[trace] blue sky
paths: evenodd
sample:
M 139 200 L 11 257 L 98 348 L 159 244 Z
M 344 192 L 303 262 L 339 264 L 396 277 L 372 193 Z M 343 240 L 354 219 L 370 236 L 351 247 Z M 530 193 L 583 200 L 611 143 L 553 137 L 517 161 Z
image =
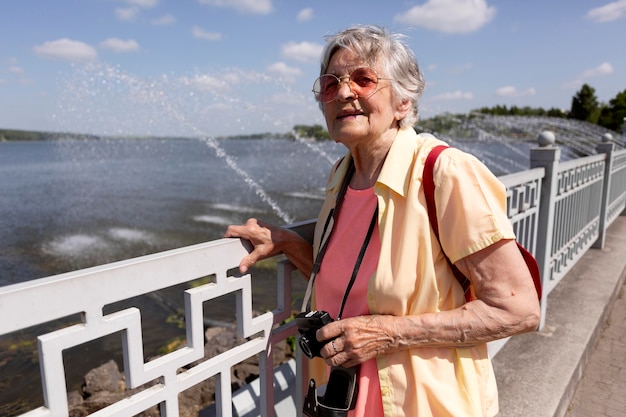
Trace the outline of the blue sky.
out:
M 445 112 L 460 113 L 495 104 L 569 109 L 572 97 L 585 82 L 595 88 L 599 101 L 607 102 L 626 87 L 626 0 L 422 0 L 418 1 L 194 0 L 18 0 L 1 2 L 0 11 L 0 128 L 63 131 L 124 135 L 223 135 L 289 131 L 294 124 L 324 123 L 310 90 L 319 70 L 319 57 L 326 35 L 356 24 L 377 24 L 405 34 L 418 59 L 427 83 L 419 108 L 423 119 Z

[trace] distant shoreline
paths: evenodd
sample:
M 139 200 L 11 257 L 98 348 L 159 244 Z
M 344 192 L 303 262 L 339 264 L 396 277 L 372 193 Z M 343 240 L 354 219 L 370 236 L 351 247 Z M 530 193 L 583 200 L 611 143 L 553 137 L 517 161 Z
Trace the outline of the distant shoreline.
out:
M 9 129 L 0 129 L 0 142 L 35 141 L 73 140 L 83 140 L 122 139 L 195 139 L 190 137 L 180 137 L 136 136 L 132 135 L 124 136 L 117 136 L 59 132 L 32 131 Z M 226 136 L 216 137 L 216 139 L 259 139 L 270 138 L 293 139 L 293 134 L 265 133 L 263 134 L 248 135 Z
M 30 131 L 22 130 L 0 129 L 0 142 L 19 141 L 42 141 L 66 139 L 84 140 L 89 139 L 99 139 L 97 135 L 82 134 L 59 132 L 50 132 Z
M 136 139 L 140 140 L 151 139 L 198 139 L 193 137 L 150 136 L 129 135 L 125 136 L 85 134 L 78 133 L 60 132 L 32 131 L 12 129 L 0 129 L 0 142 L 37 141 L 72 140 L 78 140 L 82 141 L 89 140 L 116 139 Z M 294 132 L 280 133 L 267 133 L 221 136 L 210 137 L 219 140 L 230 140 L 234 139 L 245 140 L 272 139 L 277 139 L 296 140 Z

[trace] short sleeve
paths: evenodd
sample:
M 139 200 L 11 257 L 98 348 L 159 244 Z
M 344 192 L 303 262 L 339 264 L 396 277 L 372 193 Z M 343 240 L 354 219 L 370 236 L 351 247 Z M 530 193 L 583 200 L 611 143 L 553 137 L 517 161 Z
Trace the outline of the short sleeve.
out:
M 504 186 L 487 167 L 474 156 L 453 147 L 441 153 L 434 168 L 435 193 L 440 239 L 443 250 L 453 263 L 464 257 L 479 251 L 503 239 L 515 239 L 512 226 L 506 214 L 506 190 Z

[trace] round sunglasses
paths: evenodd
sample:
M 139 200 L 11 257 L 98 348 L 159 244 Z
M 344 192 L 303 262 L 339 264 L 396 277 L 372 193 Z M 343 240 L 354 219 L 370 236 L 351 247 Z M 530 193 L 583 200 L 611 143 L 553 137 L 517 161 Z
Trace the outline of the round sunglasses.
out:
M 367 67 L 359 67 L 350 72 L 349 74 L 339 77 L 333 74 L 325 74 L 316 79 L 313 85 L 313 90 L 316 100 L 326 103 L 333 102 L 336 98 L 341 84 L 346 83 L 352 92 L 356 94 L 360 97 L 366 98 L 370 96 L 376 91 L 379 80 L 391 80 L 390 78 L 379 78 L 375 71 Z

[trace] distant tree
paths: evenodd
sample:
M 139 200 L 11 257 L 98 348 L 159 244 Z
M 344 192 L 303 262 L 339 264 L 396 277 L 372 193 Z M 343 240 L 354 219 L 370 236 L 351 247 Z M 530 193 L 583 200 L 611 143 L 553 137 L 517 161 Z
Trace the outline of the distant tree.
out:
M 498 115 L 506 115 L 510 114 L 508 109 L 506 105 L 496 105 L 493 109 L 493 113 L 491 114 Z
M 567 118 L 568 116 L 568 112 L 564 111 L 561 109 L 554 108 L 550 108 L 546 113 L 546 116 L 553 117 L 563 118 Z
M 595 93 L 595 89 L 587 84 L 584 84 L 572 99 L 572 102 L 569 117 L 574 119 L 586 121 L 592 123 L 597 123 L 601 110 Z
M 562 117 L 566 117 L 566 113 L 558 109 L 551 109 L 548 111 L 542 108 L 533 108 L 529 106 L 520 107 L 514 106 L 509 108 L 505 105 L 497 105 L 491 108 L 485 107 L 472 111 L 472 113 L 476 113 L 496 115 L 532 116 L 541 116 Z
M 317 140 L 329 140 L 330 136 L 328 132 L 322 125 L 317 124 L 315 125 L 296 125 L 292 128 L 294 132 L 301 137 L 306 138 L 313 138 Z
M 624 122 L 624 118 L 626 117 L 626 90 L 617 94 L 616 97 L 610 100 L 608 105 L 603 108 L 599 117 L 598 124 L 604 127 L 620 132 Z

